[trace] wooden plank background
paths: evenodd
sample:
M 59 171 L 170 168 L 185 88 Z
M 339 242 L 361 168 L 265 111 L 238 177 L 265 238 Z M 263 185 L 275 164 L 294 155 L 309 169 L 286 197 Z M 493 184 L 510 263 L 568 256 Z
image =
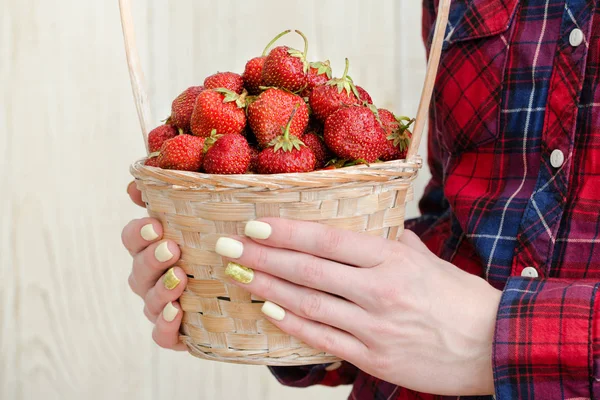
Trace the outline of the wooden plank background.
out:
M 142 302 L 129 292 L 126 281 L 131 260 L 120 244 L 120 231 L 126 222 L 145 213 L 128 202 L 124 187 L 130 179 L 127 166 L 143 152 L 124 56 L 117 1 L 44 0 L 0 0 L 0 188 L 0 399 L 105 399 L 122 400 L 183 398 L 188 399 L 344 399 L 350 389 L 313 388 L 302 390 L 281 387 L 265 368 L 213 363 L 159 349 L 151 342 L 151 326 L 142 315 Z M 156 121 L 168 115 L 171 100 L 185 87 L 201 83 L 204 77 L 218 70 L 241 71 L 247 59 L 259 54 L 273 35 L 287 28 L 300 29 L 311 39 L 310 58 L 330 58 L 337 74 L 342 72 L 344 56 L 352 59 L 351 74 L 359 84 L 369 90 L 377 104 L 403 114 L 414 115 L 424 74 L 424 53 L 420 38 L 420 4 L 417 0 L 368 2 L 357 0 L 219 0 L 150 0 L 134 2 L 138 39 Z M 426 170 L 417 181 L 418 198 L 428 178 Z M 289 37 L 288 44 L 300 46 L 299 38 Z M 409 214 L 416 215 L 416 204 L 410 205 Z

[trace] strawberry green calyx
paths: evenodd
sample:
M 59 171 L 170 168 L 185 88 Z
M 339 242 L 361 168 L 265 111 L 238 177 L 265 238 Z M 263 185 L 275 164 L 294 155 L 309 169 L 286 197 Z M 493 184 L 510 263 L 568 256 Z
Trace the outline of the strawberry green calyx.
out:
M 223 88 L 216 88 L 215 91 L 224 95 L 225 97 L 222 103 L 236 102 L 237 108 L 244 108 L 246 104 L 246 98 L 248 93 L 245 89 L 241 95 L 227 89 Z
M 301 52 L 298 50 L 291 48 L 288 49 L 288 53 L 293 57 L 299 58 L 303 63 L 303 71 L 305 74 L 309 72 L 310 65 L 307 60 L 308 46 L 308 40 L 306 36 L 300 31 L 299 30 L 295 30 L 295 32 L 299 34 L 303 39 L 304 43 L 304 52 Z
M 317 74 L 319 75 L 326 74 L 326 76 L 330 79 L 332 79 L 332 71 L 329 60 L 327 60 L 323 62 L 314 62 L 310 63 L 310 67 L 317 69 Z
M 266 57 L 268 54 L 272 46 L 282 37 L 291 32 L 291 30 L 286 30 L 277 35 L 265 48 L 262 54 L 262 57 Z
M 281 149 L 284 151 L 289 152 L 294 149 L 299 150 L 306 145 L 298 137 L 294 136 L 290 136 L 290 128 L 294 117 L 299 106 L 296 106 L 292 112 L 290 116 L 289 120 L 285 128 L 282 127 L 282 134 L 274 139 L 269 143 L 269 147 L 274 147 L 274 153 Z
M 349 61 L 347 57 L 345 60 L 345 68 L 342 78 L 331 79 L 326 85 L 332 86 L 336 86 L 339 94 L 344 90 L 346 90 L 348 96 L 354 94 L 358 100 L 360 97 L 351 77 L 348 76 L 349 66 Z
M 223 136 L 224 135 L 217 134 L 217 130 L 213 129 L 210 136 L 209 137 L 205 139 L 203 151 L 205 153 L 212 147 L 217 140 Z
M 411 139 L 411 135 L 408 129 L 415 121 L 415 118 L 411 119 L 408 117 L 401 116 L 403 117 L 396 117 L 398 124 L 398 128 L 393 130 L 395 131 L 386 138 L 392 142 L 394 147 L 398 148 L 401 152 L 407 150 L 410 144 Z M 402 122 L 407 120 L 407 123 Z
M 148 159 L 156 157 L 160 155 L 160 151 L 155 151 L 157 152 L 153 152 L 149 154 L 148 155 L 147 157 Z

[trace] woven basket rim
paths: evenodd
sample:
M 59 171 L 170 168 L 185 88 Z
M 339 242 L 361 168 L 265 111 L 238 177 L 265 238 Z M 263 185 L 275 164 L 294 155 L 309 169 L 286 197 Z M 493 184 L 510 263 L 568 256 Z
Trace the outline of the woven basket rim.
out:
M 205 173 L 163 169 L 144 165 L 145 158 L 139 159 L 131 165 L 130 172 L 136 179 L 152 180 L 158 185 L 168 185 L 188 189 L 199 189 L 209 187 L 215 189 L 240 189 L 244 188 L 267 189 L 298 188 L 306 189 L 328 187 L 335 185 L 353 185 L 368 182 L 384 182 L 413 180 L 422 166 L 422 159 L 417 155 L 409 161 L 405 160 L 398 160 L 372 164 L 347 167 L 331 170 L 320 170 L 304 173 L 293 173 L 266 175 L 252 174 L 224 175 L 207 174 Z

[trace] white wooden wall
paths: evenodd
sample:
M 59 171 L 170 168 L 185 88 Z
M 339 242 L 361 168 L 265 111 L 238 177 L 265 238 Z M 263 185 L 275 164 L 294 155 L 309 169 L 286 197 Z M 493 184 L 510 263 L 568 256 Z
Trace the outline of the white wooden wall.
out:
M 350 389 L 313 388 L 302 390 L 281 387 L 263 367 L 249 367 L 208 362 L 157 348 L 151 341 L 151 327 L 142 314 L 142 302 L 128 291 L 126 282 L 131 260 L 120 244 L 120 230 L 127 221 L 145 214 L 127 201 L 128 163 L 143 155 L 144 147 L 141 141 L 124 57 L 117 0 L 0 0 L 0 348 L 0 399 L 190 399 L 344 399 Z M 138 0 L 135 9 L 139 44 L 156 120 L 167 117 L 171 100 L 185 87 L 201 83 L 205 76 L 219 70 L 242 71 L 245 61 L 258 54 L 273 35 L 287 28 L 302 29 L 311 40 L 310 57 L 316 59 L 331 58 L 336 74 L 341 72 L 345 55 L 352 59 L 351 76 L 371 92 L 377 104 L 403 114 L 414 114 L 424 73 L 424 53 L 420 38 L 420 0 L 343 0 L 145 0 Z M 424 171 L 417 184 L 417 197 L 428 177 Z M 290 35 L 289 44 L 300 45 L 300 41 Z M 413 203 L 409 214 L 417 214 Z

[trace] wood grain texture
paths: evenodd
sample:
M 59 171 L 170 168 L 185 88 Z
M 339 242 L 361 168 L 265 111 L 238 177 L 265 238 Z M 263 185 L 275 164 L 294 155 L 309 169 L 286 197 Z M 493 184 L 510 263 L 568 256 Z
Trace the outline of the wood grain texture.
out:
M 301 390 L 281 387 L 265 368 L 214 363 L 158 349 L 150 338 L 151 327 L 142 314 L 142 302 L 129 292 L 126 281 L 131 260 L 120 244 L 120 231 L 126 222 L 145 213 L 129 203 L 124 189 L 129 179 L 128 164 L 144 154 L 125 62 L 117 1 L 87 2 L 72 0 L 0 0 L 0 153 L 2 160 L 0 215 L 0 385 L 0 399 L 107 399 L 124 400 L 178 398 L 233 399 L 346 399 L 349 388 L 313 388 Z M 424 73 L 424 52 L 420 40 L 420 1 L 381 0 L 375 7 L 363 1 L 318 0 L 255 0 L 249 1 L 147 0 L 134 2 L 138 44 L 156 120 L 169 115 L 171 99 L 182 90 L 218 70 L 242 70 L 246 60 L 258 54 L 273 35 L 287 28 L 302 29 L 311 40 L 310 58 L 330 57 L 335 73 L 341 73 L 344 57 L 350 57 L 352 77 L 370 92 L 377 104 L 403 114 L 415 114 Z M 415 198 L 420 197 L 428 176 L 422 173 L 415 187 Z M 408 215 L 416 215 L 416 201 L 407 208 Z M 299 47 L 301 40 L 290 36 L 289 43 Z

